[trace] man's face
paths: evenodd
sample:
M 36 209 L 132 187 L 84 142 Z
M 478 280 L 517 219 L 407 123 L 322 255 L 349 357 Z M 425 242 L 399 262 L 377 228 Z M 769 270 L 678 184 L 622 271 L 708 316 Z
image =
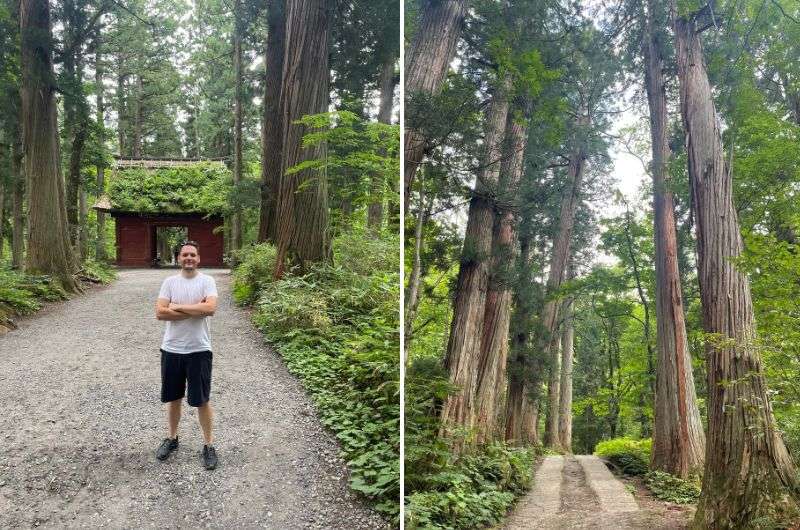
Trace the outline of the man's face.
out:
M 200 261 L 197 248 L 192 245 L 185 245 L 181 247 L 179 257 L 179 263 L 183 270 L 192 271 L 196 269 Z

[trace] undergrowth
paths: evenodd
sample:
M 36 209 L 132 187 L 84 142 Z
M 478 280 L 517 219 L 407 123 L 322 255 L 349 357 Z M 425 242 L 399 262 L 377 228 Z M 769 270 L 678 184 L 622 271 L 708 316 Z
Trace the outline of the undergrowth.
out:
M 338 439 L 351 474 L 350 487 L 368 497 L 377 510 L 399 523 L 399 327 L 399 268 L 396 237 L 375 238 L 364 232 L 356 230 L 340 236 L 334 241 L 334 264 L 318 264 L 305 275 L 288 274 L 279 281 L 271 280 L 276 252 L 266 243 L 245 249 L 238 254 L 239 265 L 234 272 L 234 300 L 254 308 L 253 321 L 283 357 L 290 371 L 300 378 L 315 403 L 322 421 Z
M 650 459 L 652 446 L 652 439 L 636 440 L 631 438 L 623 437 L 599 442 L 595 448 L 594 454 L 604 458 L 610 462 L 622 472 L 629 475 L 645 475 L 649 470 Z
M 460 457 L 455 456 L 444 441 L 438 437 L 438 407 L 452 388 L 438 358 L 426 357 L 415 359 L 406 372 L 405 443 L 405 528 L 410 529 L 463 529 L 482 528 L 499 523 L 504 517 L 514 501 L 531 486 L 533 461 L 536 454 L 535 448 L 516 448 L 497 442 Z
M 44 303 L 67 299 L 68 295 L 61 286 L 60 282 L 46 275 L 35 275 L 12 269 L 7 266 L 0 266 L 0 324 L 8 324 L 13 327 L 8 321 L 14 317 L 31 314 L 41 309 Z M 86 280 L 98 283 L 108 283 L 115 278 L 115 273 L 110 266 L 92 261 L 86 261 L 77 276 L 82 280 Z
M 661 500 L 681 504 L 689 504 L 696 503 L 699 499 L 701 488 L 701 481 L 698 476 L 694 476 L 689 479 L 682 479 L 668 473 L 653 470 L 649 472 L 645 475 L 645 482 L 648 488 L 653 494 L 657 498 Z

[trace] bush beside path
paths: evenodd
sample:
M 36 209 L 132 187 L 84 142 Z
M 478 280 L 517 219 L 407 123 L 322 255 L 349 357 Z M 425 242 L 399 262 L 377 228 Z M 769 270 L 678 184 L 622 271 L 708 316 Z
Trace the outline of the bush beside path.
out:
M 163 324 L 154 318 L 154 304 L 160 282 L 174 270 L 131 270 L 121 272 L 116 283 L 67 302 L 56 303 L 20 322 L 19 330 L 0 338 L 0 402 L 4 403 L 0 423 L 3 458 L 0 462 L 0 527 L 130 527 L 197 526 L 217 528 L 229 527 L 369 529 L 386 527 L 386 522 L 348 489 L 346 468 L 338 456 L 339 447 L 317 418 L 313 407 L 298 381 L 288 373 L 280 357 L 268 348 L 250 322 L 248 312 L 235 308 L 230 298 L 229 271 L 205 270 L 215 277 L 220 291 L 220 307 L 211 322 L 214 362 L 212 400 L 216 409 L 215 441 L 221 465 L 211 473 L 201 467 L 202 438 L 193 410 L 185 406 L 180 429 L 180 449 L 162 464 L 153 455 L 164 434 L 164 410 L 159 400 L 159 350 Z

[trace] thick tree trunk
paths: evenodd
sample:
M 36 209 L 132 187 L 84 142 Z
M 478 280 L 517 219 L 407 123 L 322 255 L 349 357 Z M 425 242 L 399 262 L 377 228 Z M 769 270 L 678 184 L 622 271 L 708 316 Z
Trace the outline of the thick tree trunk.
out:
M 328 149 L 325 143 L 305 148 L 301 147 L 302 137 L 310 131 L 304 126 L 293 123 L 303 116 L 327 111 L 329 92 L 328 43 L 330 30 L 327 0 L 289 0 L 286 5 L 286 39 L 282 86 L 283 132 L 284 141 L 281 170 L 282 178 L 277 212 L 278 224 L 277 241 L 278 253 L 276 262 L 275 277 L 281 277 L 286 267 L 286 260 L 291 256 L 304 269 L 308 263 L 329 260 L 331 256 L 327 194 L 327 179 L 324 171 L 306 170 L 286 176 L 287 169 L 307 160 L 325 159 Z
M 72 274 L 74 263 L 67 226 L 63 179 L 61 174 L 56 113 L 54 77 L 52 65 L 52 40 L 48 0 L 20 0 L 20 13 L 22 89 L 22 122 L 24 165 L 27 178 L 29 202 L 28 219 L 29 223 L 26 271 L 49 274 L 58 279 L 67 291 L 77 291 L 78 287 Z
M 535 445 L 539 444 L 538 429 L 538 419 L 539 407 L 538 400 L 531 397 L 527 390 L 532 385 L 526 385 L 522 378 L 511 374 L 508 385 L 508 395 L 506 403 L 505 438 L 507 442 L 520 446 Z
M 277 206 L 277 197 L 280 189 L 283 140 L 283 125 L 281 113 L 281 85 L 285 46 L 285 0 L 270 0 L 267 6 L 268 12 L 268 29 L 266 59 L 266 77 L 263 110 L 261 152 L 262 167 L 261 172 L 261 203 L 258 242 L 268 241 L 274 242 L 276 238 L 277 224 L 276 216 Z
M 233 53 L 235 82 L 234 93 L 234 139 L 233 162 L 233 183 L 236 187 L 241 182 L 242 176 L 242 77 L 242 34 L 243 30 L 242 11 L 242 0 L 234 0 L 234 18 Z M 237 208 L 231 216 L 231 246 L 234 251 L 242 248 L 242 212 Z
M 447 436 L 455 430 L 472 428 L 475 412 L 474 401 L 480 358 L 480 345 L 483 328 L 484 309 L 488 279 L 494 221 L 494 199 L 491 195 L 497 187 L 504 132 L 509 106 L 507 95 L 510 77 L 506 84 L 498 89 L 487 109 L 485 121 L 484 150 L 482 158 L 482 170 L 477 177 L 472 199 L 470 203 L 453 308 L 453 316 L 444 367 L 449 371 L 449 381 L 459 389 L 446 399 L 441 412 L 441 435 Z M 453 439 L 453 450 L 459 453 L 463 448 L 463 442 Z
M 101 131 L 105 131 L 105 113 L 103 79 L 104 75 L 103 64 L 100 49 L 100 41 L 98 36 L 95 43 L 96 48 L 95 63 L 96 103 L 97 104 L 96 115 L 97 124 Z M 106 213 L 96 209 L 97 223 L 95 257 L 97 261 L 103 262 L 107 260 L 106 252 L 105 225 Z M 105 193 L 105 167 L 101 158 L 96 168 L 96 181 L 98 198 Z M 103 138 L 100 143 L 100 151 L 101 155 L 105 155 L 105 142 Z
M 380 100 L 378 116 L 379 123 L 391 124 L 393 97 L 396 83 L 395 68 L 396 58 L 391 55 L 386 58 L 382 67 L 379 85 L 380 87 Z M 375 231 L 379 230 L 383 220 L 383 189 L 385 184 L 379 174 L 372 174 L 371 183 L 371 197 L 368 209 L 367 226 Z
M 704 460 L 705 436 L 697 403 L 685 323 L 677 253 L 677 236 L 675 223 L 673 194 L 669 186 L 667 166 L 670 155 L 668 139 L 666 82 L 663 76 L 664 67 L 662 33 L 656 23 L 658 10 L 655 0 L 649 0 L 643 53 L 645 61 L 645 83 L 650 112 L 651 138 L 653 156 L 651 169 L 654 187 L 654 222 L 656 289 L 657 350 L 658 354 L 654 413 L 655 419 L 651 465 L 653 469 L 664 471 L 683 478 L 702 470 Z
M 757 519 L 780 517 L 790 513 L 797 517 L 798 489 L 796 470 L 776 427 L 758 353 L 750 288 L 748 278 L 735 268 L 734 261 L 742 252 L 742 241 L 732 197 L 731 177 L 726 167 L 718 122 L 704 60 L 700 37 L 694 18 L 677 17 L 677 8 L 673 0 L 670 4 L 674 23 L 682 115 L 687 141 L 688 164 L 697 234 L 698 273 L 701 296 L 704 332 L 714 335 L 707 341 L 708 401 L 708 435 L 702 491 L 695 520 L 697 527 L 720 529 L 752 527 Z
M 420 24 L 409 51 L 405 65 L 405 97 L 412 97 L 417 93 L 428 96 L 438 94 L 446 77 L 447 71 L 455 53 L 457 43 L 462 31 L 466 12 L 466 0 L 441 0 L 426 3 L 420 19 Z M 404 179 L 404 211 L 408 211 L 410 191 L 416 171 L 424 156 L 426 148 L 426 139 L 417 131 L 407 128 L 405 132 L 404 151 L 405 160 Z
M 575 215 L 585 167 L 586 154 L 583 145 L 578 145 L 573 150 L 570 156 L 568 171 L 569 182 L 562 199 L 558 228 L 554 238 L 547 284 L 547 292 L 549 297 L 558 290 L 563 282 L 570 251 Z M 538 346 L 544 353 L 544 358 L 549 359 L 550 371 L 548 390 L 548 408 L 544 443 L 549 447 L 560 449 L 558 434 L 559 421 L 558 417 L 560 374 L 560 354 L 558 346 L 559 342 L 557 334 L 559 301 L 554 298 L 546 302 L 542 312 L 541 326 L 543 331 L 537 340 Z M 578 121 L 578 126 L 582 127 L 588 125 L 588 114 L 584 111 Z
M 572 449 L 572 383 L 574 347 L 573 298 L 566 298 L 563 303 L 562 309 L 563 317 L 563 329 L 561 339 L 561 372 L 559 402 L 559 420 L 558 435 L 560 447 L 565 451 L 571 453 Z
M 523 162 L 527 136 L 527 123 L 522 121 L 513 112 L 508 112 L 505 133 L 506 150 L 501 165 L 498 191 L 497 216 L 493 224 L 491 271 L 486 296 L 475 402 L 476 414 L 476 442 L 483 445 L 499 435 L 497 421 L 499 417 L 498 408 L 506 386 L 506 371 L 508 355 L 512 292 L 511 285 L 516 257 L 515 253 L 517 240 L 515 211 L 517 193 L 524 166 Z

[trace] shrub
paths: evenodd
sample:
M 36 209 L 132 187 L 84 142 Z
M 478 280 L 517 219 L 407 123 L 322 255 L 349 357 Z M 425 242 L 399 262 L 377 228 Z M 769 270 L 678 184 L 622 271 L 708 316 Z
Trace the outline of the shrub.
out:
M 254 304 L 254 323 L 281 354 L 291 372 L 299 377 L 316 405 L 322 422 L 336 435 L 351 473 L 350 487 L 365 495 L 380 512 L 398 519 L 399 475 L 399 283 L 397 255 L 398 238 L 373 238 L 366 233 L 355 230 L 334 240 L 334 264 L 317 264 L 305 275 L 288 274 L 278 282 L 272 280 L 275 252 L 269 244 L 258 245 L 239 253 L 240 264 L 234 272 L 234 292 L 238 304 Z
M 43 303 L 68 299 L 68 295 L 61 286 L 60 282 L 47 275 L 34 275 L 4 267 L 0 267 L 0 324 L 6 324 L 11 327 L 15 326 L 7 320 L 16 316 L 32 314 L 42 308 Z M 95 283 L 110 283 L 116 276 L 115 270 L 110 265 L 93 261 L 88 259 L 82 266 L 77 276 L 80 280 Z
M 416 358 L 406 371 L 405 442 L 405 524 L 406 529 L 437 528 L 460 529 L 487 527 L 501 521 L 516 498 L 531 485 L 533 459 L 536 453 L 534 448 L 513 448 L 499 442 L 481 448 L 460 458 L 453 455 L 446 443 L 439 438 L 438 406 L 453 389 L 440 362 L 432 357 Z
M 248 246 L 234 252 L 234 261 L 238 264 L 233 271 L 233 281 L 232 294 L 235 302 L 241 305 L 250 305 L 254 303 L 259 293 L 267 284 L 271 282 L 275 264 L 276 252 L 274 246 L 265 243 Z
M 112 266 L 107 263 L 100 262 L 88 259 L 80 266 L 79 277 L 83 280 L 92 282 L 93 283 L 101 283 L 106 284 L 116 279 L 116 271 Z
M 685 480 L 665 472 L 657 471 L 650 471 L 645 476 L 645 483 L 657 499 L 665 501 L 682 504 L 687 504 L 696 503 L 699 498 L 701 489 L 701 481 L 699 477 L 695 476 Z
M 625 437 L 599 442 L 595 448 L 594 454 L 608 460 L 624 473 L 630 475 L 643 475 L 648 472 L 649 468 L 652 444 L 652 439 L 636 440 Z
M 9 269 L 0 269 L 0 322 L 10 317 L 29 314 L 39 310 L 43 302 L 66 299 L 67 295 L 58 282 L 45 275 L 29 275 L 22 272 Z
M 456 459 L 451 456 L 442 460 L 445 465 L 430 469 L 422 482 L 419 475 L 416 479 L 415 491 L 406 496 L 405 525 L 406 529 L 437 528 L 468 529 L 486 527 L 500 522 L 516 498 L 530 487 L 531 482 L 534 452 L 531 448 L 523 449 L 510 447 L 499 442 L 483 448 L 478 452 Z M 414 447 L 413 453 L 420 453 L 420 447 Z M 438 452 L 448 452 L 441 445 Z M 405 489 L 410 489 L 407 480 Z

